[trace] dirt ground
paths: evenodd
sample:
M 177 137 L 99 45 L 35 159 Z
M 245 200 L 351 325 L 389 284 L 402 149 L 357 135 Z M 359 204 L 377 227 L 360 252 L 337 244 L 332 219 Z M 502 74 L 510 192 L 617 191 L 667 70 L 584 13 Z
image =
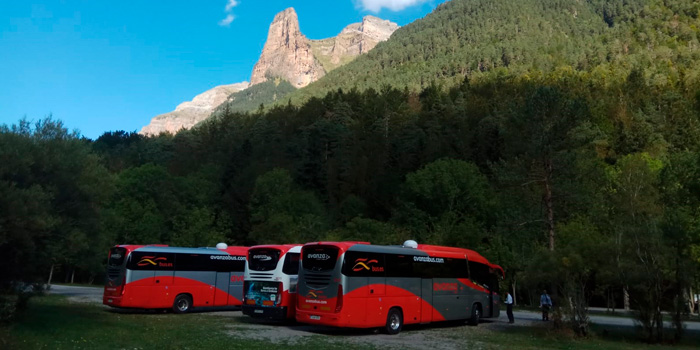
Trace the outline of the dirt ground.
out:
M 461 327 L 470 327 L 460 323 L 443 323 L 428 325 L 416 325 L 406 326 L 405 331 L 397 335 L 391 335 L 383 334 L 376 330 L 354 329 L 342 329 L 307 325 L 296 323 L 277 323 L 254 320 L 237 310 L 229 309 L 216 309 L 208 308 L 194 311 L 203 315 L 222 318 L 227 324 L 228 333 L 233 336 L 251 340 L 262 340 L 281 345 L 293 345 L 310 340 L 314 337 L 323 337 L 326 342 L 330 341 L 339 345 L 348 344 L 365 345 L 384 348 L 407 349 L 425 349 L 438 350 L 459 348 L 464 345 L 464 339 L 458 339 L 459 334 L 466 330 Z M 72 302 L 102 305 L 102 288 L 81 287 L 60 285 L 53 285 L 49 293 L 64 295 Z M 475 330 L 486 330 L 506 327 L 531 325 L 533 321 L 525 320 L 514 325 L 508 325 L 504 312 L 501 318 L 481 323 Z M 126 310 L 110 309 L 116 313 L 125 312 L 133 313 L 133 310 Z M 475 341 L 473 348 L 480 348 L 479 343 Z
M 446 337 L 447 333 L 459 331 L 461 327 L 469 327 L 463 324 L 453 324 L 422 326 L 408 326 L 405 331 L 397 335 L 389 335 L 381 333 L 377 330 L 327 328 L 293 323 L 287 324 L 269 323 L 253 320 L 242 314 L 236 314 L 224 315 L 220 313 L 211 313 L 215 316 L 230 319 L 229 333 L 237 337 L 253 340 L 262 340 L 281 345 L 294 345 L 309 338 L 323 336 L 325 341 L 329 341 L 340 345 L 345 344 L 367 345 L 385 348 L 408 349 L 433 349 L 437 350 L 458 348 L 464 345 L 463 341 Z M 495 328 L 493 327 L 507 326 L 506 322 L 499 326 L 500 321 L 480 324 L 479 327 Z

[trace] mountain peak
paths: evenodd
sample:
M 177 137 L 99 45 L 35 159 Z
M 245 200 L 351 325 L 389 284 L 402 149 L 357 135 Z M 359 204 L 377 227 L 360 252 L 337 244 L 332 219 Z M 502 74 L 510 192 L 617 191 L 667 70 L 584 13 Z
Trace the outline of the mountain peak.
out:
M 295 9 L 292 7 L 290 7 L 278 13 L 275 17 L 273 21 L 273 22 L 281 18 L 297 18 L 297 15 Z
M 300 32 L 297 14 L 294 9 L 290 7 L 279 13 L 275 16 L 269 28 L 268 37 L 259 60 L 254 67 L 251 77 L 251 86 L 266 81 L 271 77 L 280 77 L 288 81 L 295 87 L 303 87 L 320 78 L 325 73 L 319 62 L 315 59 L 311 49 L 310 41 Z

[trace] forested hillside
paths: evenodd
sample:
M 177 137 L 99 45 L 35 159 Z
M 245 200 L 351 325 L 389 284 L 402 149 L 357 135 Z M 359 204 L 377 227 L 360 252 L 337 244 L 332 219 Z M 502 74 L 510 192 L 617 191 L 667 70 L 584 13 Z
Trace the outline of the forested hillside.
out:
M 644 82 L 657 85 L 691 85 L 695 89 L 700 75 L 700 68 L 696 63 L 700 55 L 698 36 L 700 6 L 697 1 L 681 0 L 546 0 L 503 1 L 499 0 L 453 0 L 442 5 L 424 18 L 401 28 L 394 33 L 389 41 L 382 43 L 366 55 L 330 73 L 326 77 L 291 95 L 293 103 L 305 102 L 311 96 L 320 97 L 331 91 L 356 87 L 361 90 L 387 85 L 398 88 L 408 87 L 412 91 L 418 91 L 437 81 L 444 86 L 458 85 L 465 77 L 490 79 L 505 74 L 526 77 L 556 70 L 571 70 L 589 73 L 595 80 L 618 79 L 635 67 L 643 67 Z
M 288 81 L 277 78 L 269 80 L 265 82 L 254 85 L 242 91 L 231 94 L 226 102 L 220 105 L 212 114 L 216 115 L 223 111 L 234 112 L 243 112 L 254 111 L 262 105 L 268 105 L 277 102 L 292 92 L 296 90 Z
M 287 81 L 277 78 L 258 84 L 252 86 L 242 91 L 237 92 L 229 96 L 228 100 L 217 107 L 212 115 L 217 115 L 223 111 L 234 112 L 249 112 L 260 108 L 260 105 L 268 105 L 277 102 L 297 89 Z
M 150 138 L 122 132 L 108 132 L 95 141 L 81 139 L 51 120 L 0 129 L 0 268 L 12 269 L 13 275 L 45 280 L 52 265 L 60 266 L 61 278 L 76 270 L 80 278 L 98 277 L 109 243 L 161 243 L 192 246 L 212 245 L 219 241 L 235 244 L 304 242 L 320 240 L 356 240 L 398 245 L 405 240 L 473 248 L 507 270 L 503 287 L 512 288 L 521 302 L 537 305 L 538 288 L 554 289 L 568 320 L 579 335 L 587 332 L 586 304 L 623 306 L 628 295 L 649 340 L 662 341 L 661 309 L 670 312 L 679 337 L 690 291 L 700 288 L 700 110 L 698 22 L 700 5 L 692 1 L 628 1 L 624 2 L 520 1 L 452 1 L 416 24 L 400 29 L 390 41 L 305 90 L 312 96 L 322 84 L 368 84 L 334 91 L 296 106 L 290 103 L 249 114 L 224 110 L 192 130 Z M 464 26 L 479 14 L 479 27 L 492 32 L 489 36 L 474 28 L 455 45 L 439 42 Z M 552 32 L 549 44 L 515 33 Z M 465 69 L 467 76 L 445 74 L 438 62 Z M 409 56 L 384 57 L 391 47 L 405 47 Z M 43 258 L 20 264 L 40 246 Z M 512 53 L 509 60 L 495 51 L 498 47 Z M 523 19 L 515 24 L 496 19 L 510 17 Z M 82 250 L 67 249 L 78 241 Z M 627 42 L 617 34 L 628 33 Z

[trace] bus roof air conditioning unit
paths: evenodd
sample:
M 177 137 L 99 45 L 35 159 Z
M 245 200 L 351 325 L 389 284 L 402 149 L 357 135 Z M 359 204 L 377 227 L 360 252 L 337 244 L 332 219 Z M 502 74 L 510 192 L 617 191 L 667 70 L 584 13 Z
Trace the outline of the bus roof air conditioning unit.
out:
M 415 249 L 418 247 L 418 243 L 414 240 L 407 240 L 403 243 L 403 247 L 407 248 L 411 248 Z
M 217 245 L 216 243 L 216 248 L 219 249 L 227 249 L 228 247 L 229 246 L 225 243 L 218 243 Z

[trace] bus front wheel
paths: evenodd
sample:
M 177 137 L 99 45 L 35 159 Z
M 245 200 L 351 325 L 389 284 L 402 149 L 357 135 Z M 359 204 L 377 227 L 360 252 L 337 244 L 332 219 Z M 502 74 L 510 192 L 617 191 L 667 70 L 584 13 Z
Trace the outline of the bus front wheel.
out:
M 474 304 L 472 307 L 471 315 L 468 321 L 468 324 L 473 326 L 477 326 L 479 323 L 481 316 L 481 308 L 479 304 Z
M 186 313 L 190 311 L 192 307 L 192 298 L 188 295 L 184 294 L 181 294 L 176 297 L 174 302 L 173 305 L 173 311 L 176 313 Z
M 392 335 L 397 334 L 401 331 L 403 324 L 403 317 L 401 311 L 397 308 L 393 308 L 389 310 L 385 327 L 386 332 Z

